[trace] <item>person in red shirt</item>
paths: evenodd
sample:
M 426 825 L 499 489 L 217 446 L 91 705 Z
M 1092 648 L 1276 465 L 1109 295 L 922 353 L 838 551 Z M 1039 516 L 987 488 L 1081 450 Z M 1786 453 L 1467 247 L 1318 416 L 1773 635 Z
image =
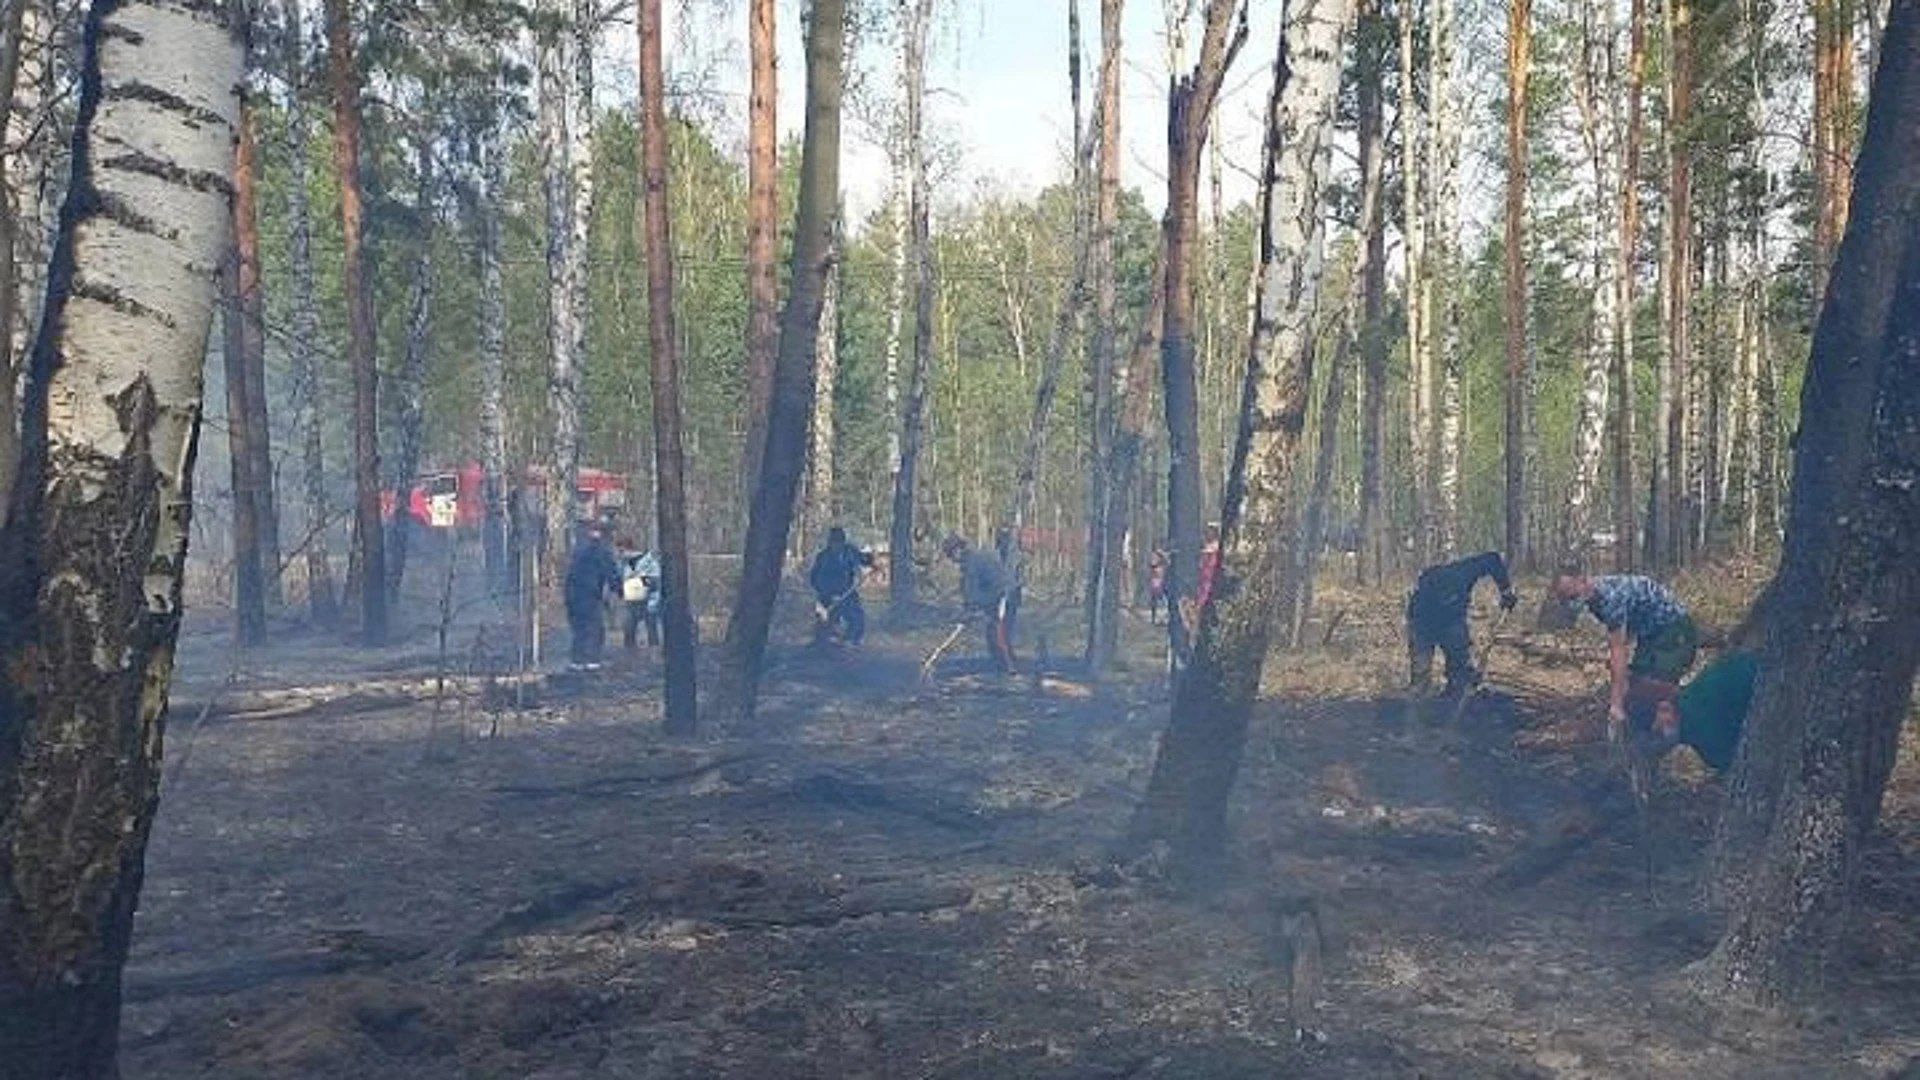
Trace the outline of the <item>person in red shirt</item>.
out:
M 1204 542 L 1200 553 L 1196 599 L 1199 606 L 1204 608 L 1211 594 L 1212 588 L 1219 568 L 1221 557 L 1220 545 L 1221 537 L 1219 525 L 1209 525 L 1206 529 Z

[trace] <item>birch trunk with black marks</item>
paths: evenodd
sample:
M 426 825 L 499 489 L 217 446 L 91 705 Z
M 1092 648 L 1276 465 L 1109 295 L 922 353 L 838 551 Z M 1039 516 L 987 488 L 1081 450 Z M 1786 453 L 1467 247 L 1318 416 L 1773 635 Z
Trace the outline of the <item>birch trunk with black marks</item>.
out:
M 431 143 L 423 137 L 418 150 L 419 188 L 414 209 L 415 248 L 409 288 L 407 329 L 398 386 L 400 405 L 397 455 L 393 472 L 396 503 L 392 518 L 387 583 L 390 606 L 398 607 L 411 541 L 417 527 L 410 510 L 409 492 L 418 473 L 424 434 L 424 382 L 431 336 L 433 266 L 432 257 L 436 191 Z
M 479 177 L 477 207 L 479 278 L 480 373 L 481 385 L 479 420 L 483 507 L 483 552 L 488 580 L 503 592 L 511 586 L 517 574 L 507 542 L 506 414 L 504 406 L 506 317 L 502 265 L 502 201 L 504 188 L 504 156 L 498 131 L 488 130 L 479 141 Z
M 663 576 L 664 728 L 671 735 L 692 735 L 697 728 L 696 636 L 691 604 L 678 343 L 675 329 L 673 253 L 668 198 L 668 150 L 662 41 L 661 0 L 640 0 L 638 24 L 642 188 L 645 194 L 643 223 L 648 295 L 650 364 L 656 463 L 656 529 Z M 836 0 L 820 0 L 824 8 Z
M 835 397 L 838 374 L 838 349 L 840 274 L 839 262 L 841 242 L 837 233 L 832 239 L 818 325 L 814 356 L 814 392 L 808 438 L 809 453 L 808 500 L 810 505 L 809 522 L 814 536 L 822 536 L 835 520 Z
M 106 1080 L 116 1075 L 121 972 L 127 957 L 149 831 L 157 805 L 161 746 L 180 615 L 205 352 L 222 258 L 230 241 L 230 196 L 243 52 L 224 5 L 185 6 L 124 0 L 94 4 L 84 23 L 72 174 L 54 242 L 45 315 L 26 363 L 19 466 L 10 516 L 0 535 L 0 1057 L 6 1075 L 23 1080 Z
M 1206 0 L 1200 53 L 1193 70 L 1170 85 L 1168 123 L 1168 198 L 1162 224 L 1165 288 L 1160 354 L 1165 419 L 1168 436 L 1168 531 L 1171 547 L 1165 582 L 1168 605 L 1177 615 L 1168 622 L 1173 655 L 1183 660 L 1191 650 L 1191 630 L 1178 615 L 1181 600 L 1197 595 L 1203 528 L 1201 465 L 1193 324 L 1193 244 L 1198 235 L 1198 186 L 1200 166 L 1211 117 L 1224 77 L 1247 36 L 1246 23 L 1237 0 Z
M 1385 156 L 1384 135 L 1384 89 L 1387 28 L 1377 0 L 1369 0 L 1359 24 L 1360 47 L 1374 51 L 1377 59 L 1361 68 L 1357 85 L 1357 139 L 1363 190 L 1370 182 L 1374 189 L 1372 218 L 1365 228 L 1366 253 L 1361 277 L 1362 303 L 1358 341 L 1362 357 L 1363 379 L 1359 424 L 1361 431 L 1360 553 L 1356 563 L 1356 578 L 1363 584 L 1385 581 L 1392 544 L 1390 538 L 1390 519 L 1385 492 L 1385 416 L 1388 387 L 1387 336 L 1385 322 L 1386 263 L 1383 181 Z
M 325 0 L 325 10 L 334 117 L 334 165 L 343 225 L 343 286 L 349 311 L 350 363 L 354 391 L 355 505 L 354 530 L 359 573 L 361 636 L 370 647 L 384 644 L 387 632 L 384 534 L 381 522 L 375 327 L 363 260 L 359 77 L 354 57 L 349 0 Z
M 916 569 L 912 557 L 915 519 L 917 469 L 925 422 L 925 408 L 932 365 L 934 303 L 929 194 L 924 147 L 925 54 L 931 21 L 932 0 L 899 0 L 904 18 L 902 75 L 905 82 L 904 159 L 907 182 L 907 224 L 905 254 L 913 283 L 913 351 L 905 407 L 900 416 L 900 450 L 894 479 L 889 536 L 889 599 L 894 612 L 905 612 L 917 599 Z
M 575 90 L 569 58 L 569 42 L 558 0 L 549 0 L 537 55 L 538 127 L 545 206 L 545 256 L 547 271 L 548 422 L 550 427 L 544 492 L 545 560 L 552 571 L 548 580 L 559 580 L 572 545 L 579 457 L 580 374 L 576 365 L 576 295 L 572 274 L 578 264 L 572 254 L 574 246 L 574 178 L 570 108 Z
M 1458 186 L 1462 137 L 1454 85 L 1456 10 L 1454 0 L 1435 0 L 1428 22 L 1429 43 L 1430 191 L 1428 220 L 1434 234 L 1425 289 L 1429 297 L 1437 286 L 1443 289 L 1437 325 L 1426 329 L 1438 356 L 1435 448 L 1433 452 L 1435 541 L 1439 557 L 1448 560 L 1458 556 L 1462 415 L 1462 384 L 1464 373 L 1459 276 L 1461 265 L 1458 237 L 1461 214 Z
M 1038 475 L 1061 370 L 1069 344 L 1085 306 L 1090 244 L 1090 201 L 1087 182 L 1091 135 L 1081 121 L 1081 66 L 1079 9 L 1077 0 L 1070 0 L 1068 10 L 1069 33 L 1068 66 L 1073 130 L 1072 171 L 1073 220 L 1072 225 L 1072 266 L 1068 286 L 1051 332 L 1036 387 L 1027 439 L 1016 475 L 1016 487 L 1008 519 L 1015 527 L 1016 544 L 1022 528 L 1033 516 Z M 1010 269 L 1002 262 L 1002 275 L 1018 343 L 1022 314 L 1014 305 Z
M 735 722 L 752 718 L 797 493 L 804 466 L 807 431 L 814 403 L 816 348 L 821 329 L 823 305 L 832 273 L 839 201 L 840 113 L 845 26 L 843 0 L 815 0 L 808 21 L 807 111 L 787 305 L 784 310 L 767 427 L 766 451 L 748 523 L 741 579 L 728 632 L 726 714 Z
M 10 493 L 19 450 L 18 403 L 21 352 L 15 346 L 13 329 L 20 317 L 23 298 L 19 296 L 16 243 L 23 206 L 22 192 L 11 182 L 18 172 L 17 159 L 23 151 L 15 143 L 16 129 L 13 106 L 25 49 L 24 27 L 26 3 L 17 0 L 0 8 L 0 178 L 9 182 L 0 194 L 0 411 L 0 464 L 0 526 L 4 525 L 10 503 Z
M 1619 238 L 1612 220 L 1618 187 L 1613 166 L 1615 140 L 1610 121 L 1610 103 L 1614 98 L 1612 0 L 1592 0 L 1581 8 L 1580 63 L 1573 80 L 1581 137 L 1592 181 L 1587 259 L 1593 276 L 1586 349 L 1573 449 L 1573 467 L 1562 508 L 1558 561 L 1583 564 L 1592 531 L 1592 510 L 1603 451 L 1609 393 L 1618 323 L 1613 305 L 1620 299 L 1612 276 L 1620 266 L 1612 246 Z
M 1400 138 L 1403 252 L 1403 281 L 1402 292 L 1408 362 L 1407 433 L 1415 525 L 1413 554 L 1422 566 L 1431 559 L 1435 529 L 1432 456 L 1433 440 L 1433 373 L 1426 298 L 1426 238 L 1428 229 L 1422 199 L 1422 165 L 1419 147 L 1425 131 L 1414 83 L 1416 0 L 1398 0 L 1397 26 L 1399 35 L 1397 119 Z
M 1784 552 L 1770 593 L 1754 706 L 1736 757 L 1712 863 L 1721 897 L 1732 901 L 1731 917 L 1716 950 L 1693 972 L 1700 986 L 1712 993 L 1766 1004 L 1818 994 L 1839 953 L 1861 852 L 1877 821 L 1920 662 L 1920 365 L 1920 0 L 1893 0 L 1881 65 L 1875 73 L 1849 217 L 1815 333 L 1801 399 L 1801 421 Z
M 1227 809 L 1275 619 L 1282 576 L 1290 571 L 1293 469 L 1309 402 L 1321 276 L 1323 197 L 1330 169 L 1332 121 L 1339 85 L 1341 39 L 1352 10 L 1352 0 L 1299 0 L 1286 8 L 1269 106 L 1262 190 L 1261 273 L 1242 401 L 1240 428 L 1224 499 L 1221 576 L 1202 611 L 1192 663 L 1179 680 L 1146 794 L 1131 823 L 1134 841 L 1166 841 L 1179 861 L 1191 864 L 1212 861 L 1225 845 Z

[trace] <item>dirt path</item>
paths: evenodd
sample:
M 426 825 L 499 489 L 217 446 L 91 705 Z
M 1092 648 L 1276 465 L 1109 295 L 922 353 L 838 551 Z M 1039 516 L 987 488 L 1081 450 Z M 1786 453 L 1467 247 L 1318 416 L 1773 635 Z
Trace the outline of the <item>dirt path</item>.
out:
M 1507 735 L 1532 718 L 1497 696 L 1477 706 L 1457 732 L 1371 698 L 1277 700 L 1260 712 L 1236 797 L 1235 868 L 1218 882 L 1184 889 L 1105 857 L 1143 785 L 1166 705 L 1152 685 L 1120 683 L 1092 696 L 1071 680 L 985 679 L 951 664 L 935 688 L 917 681 L 928 632 L 877 641 L 858 658 L 780 652 L 761 715 L 750 728 L 679 743 L 659 736 L 652 659 L 623 660 L 591 680 L 549 685 L 540 708 L 501 711 L 457 690 L 439 704 L 409 699 L 433 669 L 417 648 L 377 657 L 292 642 L 259 659 L 228 689 L 215 636 L 189 642 L 174 752 L 194 722 L 191 700 L 259 701 L 268 688 L 324 686 L 310 698 L 361 703 L 296 711 L 214 709 L 192 734 L 192 754 L 164 791 L 127 983 L 127 1077 L 908 1077 L 1749 1078 L 1893 1076 L 1919 1049 L 1911 933 L 1890 931 L 1862 952 L 1863 989 L 1829 1017 L 1800 1027 L 1722 1017 L 1707 1023 L 1671 988 L 1673 972 L 1709 947 L 1714 931 L 1684 905 L 1711 792 L 1669 789 L 1653 857 L 1658 903 L 1648 900 L 1646 846 L 1621 829 L 1528 888 L 1488 882 L 1605 768 L 1582 754 L 1515 757 Z M 1325 1001 L 1297 1037 L 1266 939 L 1275 894 L 1316 896 L 1331 936 Z M 1868 919 L 1913 907 L 1912 860 L 1890 845 Z

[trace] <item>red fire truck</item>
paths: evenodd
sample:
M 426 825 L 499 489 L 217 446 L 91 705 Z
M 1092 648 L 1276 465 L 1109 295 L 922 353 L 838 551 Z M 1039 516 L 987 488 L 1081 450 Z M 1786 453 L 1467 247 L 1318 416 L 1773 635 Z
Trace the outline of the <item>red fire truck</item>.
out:
M 407 512 L 421 527 L 470 534 L 477 532 L 484 520 L 483 470 L 479 463 L 470 461 L 455 467 L 423 473 L 407 488 Z M 589 466 L 579 469 L 574 499 L 576 520 L 599 520 L 618 515 L 626 505 L 627 476 Z M 527 468 L 517 480 L 529 502 L 543 506 L 547 471 L 539 465 Z M 390 490 L 382 493 L 382 519 L 391 522 L 395 510 L 396 494 Z

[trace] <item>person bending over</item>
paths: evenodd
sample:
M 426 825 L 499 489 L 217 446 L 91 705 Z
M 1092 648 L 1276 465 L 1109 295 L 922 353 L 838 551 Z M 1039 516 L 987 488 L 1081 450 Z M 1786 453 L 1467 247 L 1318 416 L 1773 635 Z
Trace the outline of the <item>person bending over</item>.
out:
M 1502 609 L 1511 610 L 1517 603 L 1504 558 L 1498 551 L 1488 551 L 1460 560 L 1427 568 L 1419 575 L 1406 605 L 1406 636 L 1408 645 L 1410 687 L 1423 695 L 1430 685 L 1432 654 L 1437 647 L 1445 656 L 1446 694 L 1457 695 L 1473 687 L 1481 676 L 1472 663 L 1467 611 L 1472 591 L 1479 581 L 1490 577 L 1498 588 Z
M 1608 736 L 1618 742 L 1625 730 L 1627 694 L 1633 681 L 1649 679 L 1676 685 L 1695 662 L 1698 644 L 1697 629 L 1685 605 L 1666 587 L 1642 575 L 1588 576 L 1575 569 L 1564 569 L 1555 577 L 1554 594 L 1564 602 L 1583 605 L 1607 629 L 1609 684 Z

